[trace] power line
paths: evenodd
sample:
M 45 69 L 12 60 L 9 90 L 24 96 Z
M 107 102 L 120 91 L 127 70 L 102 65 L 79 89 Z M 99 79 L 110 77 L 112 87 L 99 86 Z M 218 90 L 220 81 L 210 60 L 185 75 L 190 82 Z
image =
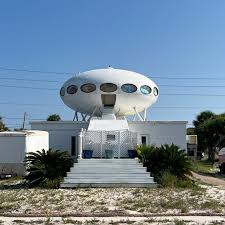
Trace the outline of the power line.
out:
M 66 75 L 64 74 L 73 75 L 76 73 L 72 72 L 66 72 L 48 71 L 39 70 L 27 69 L 13 68 L 2 66 L 0 66 L 0 70 L 9 71 L 26 72 L 34 73 L 51 74 Z M 197 80 L 201 79 L 212 80 L 218 79 L 221 80 L 225 80 L 225 77 L 215 77 L 215 75 L 210 75 L 210 77 L 187 77 L 188 76 L 186 73 L 185 77 L 176 77 L 172 75 L 173 76 L 168 75 L 164 76 L 160 75 L 161 76 L 149 76 L 150 78 L 163 79 L 179 79 L 184 80 L 182 79 L 193 80 Z M 191 75 L 193 76 L 193 74 Z
M 14 78 L 0 77 L 0 80 L 9 80 L 22 81 L 37 82 L 43 82 L 47 83 L 46 82 L 54 83 L 58 83 L 61 81 L 57 80 L 59 81 L 53 80 L 43 80 L 33 79 L 19 78 Z
M 162 84 L 158 85 L 159 87 L 163 86 L 164 87 L 175 87 L 190 88 L 213 88 L 211 87 L 215 88 L 213 87 L 218 88 L 225 88 L 225 85 L 167 85 L 163 84 L 161 85 Z
M 66 107 L 63 105 L 56 105 L 35 103 L 21 103 L 15 102 L 17 103 L 11 102 L 0 102 L 0 105 L 13 105 L 30 106 L 42 106 L 59 107 Z M 204 108 L 202 107 L 207 108 L 219 108 L 223 109 L 224 108 L 225 110 L 225 107 L 219 106 L 211 106 L 213 105 L 209 106 L 154 106 L 153 104 L 152 108 L 176 108 L 174 109 L 178 108 L 185 109 L 185 108 L 189 109 L 193 109 Z
M 23 88 L 28 89 L 32 89 L 36 90 L 34 89 L 39 90 L 46 90 L 49 91 L 47 90 L 53 91 L 57 91 L 60 89 L 52 88 L 43 88 L 39 87 L 41 88 L 37 87 L 23 86 L 8 85 L 0 85 L 0 87 L 15 88 L 20 88 L 25 89 Z
M 160 79 L 166 79 L 171 80 L 169 79 L 174 80 L 204 80 L 202 79 L 207 80 L 216 80 L 214 79 L 221 80 L 225 80 L 225 78 L 223 77 L 215 77 L 213 74 L 212 77 L 166 77 L 156 76 L 152 76 L 149 78 Z
M 0 105 L 12 105 L 27 106 L 42 106 L 57 107 L 65 107 L 62 105 L 57 105 L 45 104 L 41 104 L 27 103 L 20 103 L 16 102 L 18 103 L 6 102 L 0 102 Z
M 39 73 L 50 74 L 55 74 L 62 75 L 69 74 L 71 75 L 75 73 L 73 72 L 62 72 L 48 71 L 36 70 L 24 69 L 12 68 L 0 66 L 0 70 L 12 71 L 23 72 Z

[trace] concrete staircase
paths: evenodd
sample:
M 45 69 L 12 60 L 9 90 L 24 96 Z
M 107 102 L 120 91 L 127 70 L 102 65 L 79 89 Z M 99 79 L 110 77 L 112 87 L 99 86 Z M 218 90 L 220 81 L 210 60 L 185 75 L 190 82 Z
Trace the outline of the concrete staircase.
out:
M 77 162 L 79 163 L 75 163 L 71 170 L 64 179 L 64 182 L 60 184 L 62 188 L 88 187 L 154 187 L 158 186 L 150 175 L 150 173 L 146 172 L 146 168 L 140 163 L 135 159 L 81 159 Z
M 112 107 L 106 106 L 103 108 L 102 115 L 102 119 L 105 120 L 116 120 L 116 117 L 114 112 L 114 108 Z

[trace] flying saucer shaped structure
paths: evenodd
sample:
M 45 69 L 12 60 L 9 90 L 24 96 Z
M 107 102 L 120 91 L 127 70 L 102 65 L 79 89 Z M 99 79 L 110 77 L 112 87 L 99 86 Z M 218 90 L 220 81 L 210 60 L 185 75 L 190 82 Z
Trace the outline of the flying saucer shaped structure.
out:
M 81 73 L 71 78 L 65 82 L 60 91 L 60 95 L 63 101 L 67 106 L 76 111 L 84 114 L 96 116 L 102 116 L 105 107 L 109 107 L 113 108 L 116 117 L 131 115 L 133 115 L 146 109 L 156 102 L 159 92 L 157 85 L 149 78 L 141 74 L 126 70 L 116 69 L 109 67 L 110 68 L 92 70 Z

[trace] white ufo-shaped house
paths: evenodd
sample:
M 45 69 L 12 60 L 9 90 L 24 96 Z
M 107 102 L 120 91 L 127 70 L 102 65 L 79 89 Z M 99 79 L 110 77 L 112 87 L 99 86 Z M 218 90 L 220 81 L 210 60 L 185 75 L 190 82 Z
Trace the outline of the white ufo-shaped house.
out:
M 159 92 L 157 85 L 149 78 L 141 74 L 126 70 L 116 69 L 109 67 L 110 68 L 92 70 L 81 73 L 71 78 L 65 82 L 60 91 L 60 95 L 63 101 L 67 106 L 76 111 L 84 114 L 96 116 L 101 116 L 104 108 L 109 107 L 113 107 L 116 117 L 132 115 L 143 111 L 156 102 Z

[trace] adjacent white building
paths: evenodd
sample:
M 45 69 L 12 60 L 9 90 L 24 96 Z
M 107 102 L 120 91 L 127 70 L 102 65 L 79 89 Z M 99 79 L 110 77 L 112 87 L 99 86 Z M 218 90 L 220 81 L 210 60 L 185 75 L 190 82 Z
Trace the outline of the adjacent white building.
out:
M 14 131 L 0 132 L 0 174 L 12 174 L 23 175 L 25 167 L 24 166 L 24 159 L 27 153 L 31 152 L 35 152 L 39 150 L 45 149 L 49 149 L 49 137 L 48 132 L 44 131 L 35 131 L 37 130 L 28 131 L 24 130 L 26 131 Z

